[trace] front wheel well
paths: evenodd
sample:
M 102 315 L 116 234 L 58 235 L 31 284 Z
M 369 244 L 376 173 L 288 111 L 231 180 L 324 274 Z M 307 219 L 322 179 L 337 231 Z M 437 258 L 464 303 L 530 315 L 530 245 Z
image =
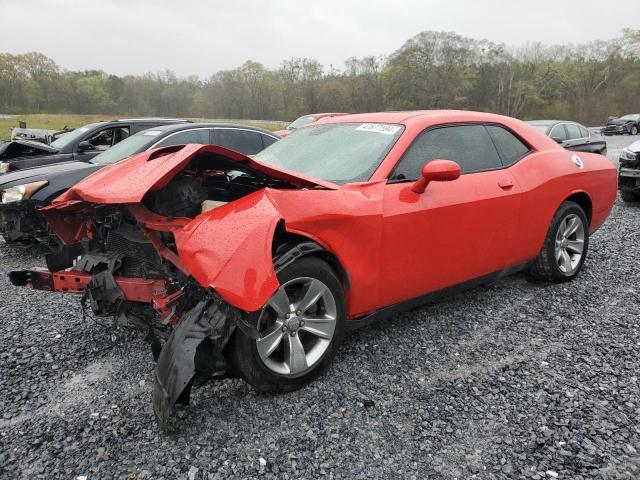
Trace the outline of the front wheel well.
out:
M 582 208 L 586 215 L 588 224 L 591 225 L 592 211 L 592 203 L 591 199 L 589 195 L 583 192 L 577 192 L 568 197 L 563 201 L 571 201 L 577 204 Z
M 350 290 L 350 280 L 348 272 L 342 265 L 337 257 L 334 253 L 327 250 L 312 239 L 303 235 L 295 234 L 286 231 L 282 222 L 277 228 L 273 239 L 272 252 L 274 263 L 287 252 L 292 250 L 302 244 L 307 244 L 312 243 L 318 247 L 314 250 L 303 253 L 303 256 L 315 256 L 325 261 L 334 270 L 341 282 L 345 291 Z

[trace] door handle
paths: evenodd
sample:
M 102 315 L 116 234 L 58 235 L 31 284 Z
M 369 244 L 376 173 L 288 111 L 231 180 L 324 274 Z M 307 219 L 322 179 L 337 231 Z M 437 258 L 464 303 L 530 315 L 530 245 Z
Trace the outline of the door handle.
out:
M 500 179 L 498 182 L 499 187 L 506 190 L 507 189 L 509 189 L 513 187 L 513 182 L 511 179 L 505 178 L 504 179 Z

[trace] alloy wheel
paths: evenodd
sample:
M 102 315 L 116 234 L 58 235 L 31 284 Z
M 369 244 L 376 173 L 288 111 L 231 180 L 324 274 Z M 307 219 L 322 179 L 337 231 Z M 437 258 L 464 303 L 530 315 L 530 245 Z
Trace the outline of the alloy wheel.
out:
M 555 241 L 555 257 L 561 272 L 568 275 L 572 274 L 579 266 L 583 255 L 585 243 L 585 226 L 581 218 L 575 214 L 568 214 L 561 222 L 558 228 Z
M 319 362 L 331 343 L 336 327 L 337 311 L 336 302 L 330 289 L 320 280 L 308 277 L 299 277 L 291 280 L 280 286 L 261 311 L 257 326 L 262 335 L 256 341 L 256 346 L 259 357 L 267 368 L 277 374 L 295 377 L 303 375 L 310 370 Z

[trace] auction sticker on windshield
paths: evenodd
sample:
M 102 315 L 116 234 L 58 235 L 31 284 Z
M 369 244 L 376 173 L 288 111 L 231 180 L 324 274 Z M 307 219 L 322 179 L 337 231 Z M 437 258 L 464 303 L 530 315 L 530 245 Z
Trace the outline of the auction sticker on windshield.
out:
M 375 132 L 389 135 L 393 135 L 397 133 L 401 128 L 399 125 L 380 124 L 366 123 L 359 126 L 356 130 L 360 131 L 364 131 Z
M 142 132 L 142 135 L 149 136 L 156 136 L 163 132 L 155 130 L 157 131 L 150 130 L 152 131 L 148 131 Z

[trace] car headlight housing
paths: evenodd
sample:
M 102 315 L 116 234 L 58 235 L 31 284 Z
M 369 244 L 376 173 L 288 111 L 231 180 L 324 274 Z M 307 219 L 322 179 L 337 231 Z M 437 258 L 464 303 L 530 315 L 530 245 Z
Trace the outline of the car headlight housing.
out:
M 622 160 L 631 161 L 635 161 L 637 158 L 637 154 L 627 149 L 623 149 L 621 153 L 620 158 Z
M 7 162 L 0 162 L 0 174 L 9 172 L 11 169 L 11 164 Z
M 47 181 L 39 181 L 10 187 L 0 192 L 0 203 L 4 204 L 16 202 L 29 199 L 35 192 L 47 184 Z

